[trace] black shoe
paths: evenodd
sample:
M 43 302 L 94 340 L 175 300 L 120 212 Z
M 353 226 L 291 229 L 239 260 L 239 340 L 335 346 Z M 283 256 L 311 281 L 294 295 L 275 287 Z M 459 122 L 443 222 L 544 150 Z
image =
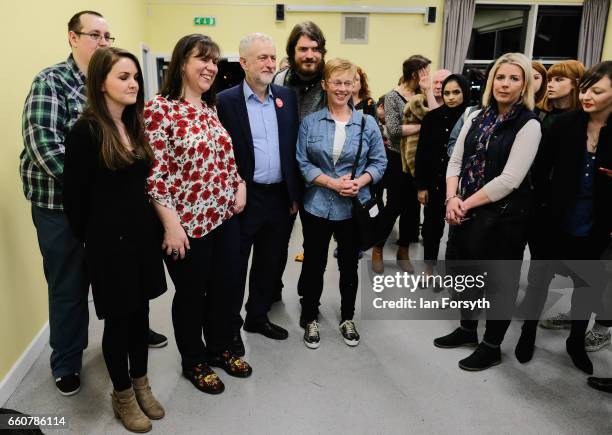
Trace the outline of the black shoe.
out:
M 157 333 L 151 329 L 149 329 L 148 338 L 148 346 L 151 348 L 160 348 L 165 346 L 169 343 L 167 337 L 161 334 Z
M 609 393 L 612 393 L 612 378 L 605 378 L 589 377 L 587 380 L 588 385 L 593 388 L 602 391 Z
M 71 396 L 77 394 L 80 390 L 80 377 L 78 372 L 68 375 L 56 378 L 55 383 L 56 383 L 56 387 L 60 394 L 64 396 Z
M 233 336 L 230 345 L 230 349 L 235 356 L 241 357 L 245 355 L 245 348 L 239 332 Z
M 515 350 L 515 355 L 517 359 L 520 363 L 524 364 L 530 361 L 533 357 L 536 335 L 536 330 L 527 330 L 523 329 L 520 337 L 517 343 Z
M 266 318 L 264 320 L 256 323 L 245 323 L 243 329 L 248 332 L 261 334 L 268 338 L 279 340 L 284 340 L 288 338 L 288 331 L 281 327 L 272 323 Z
M 593 374 L 593 367 L 592 363 L 589 358 L 585 349 L 584 340 L 574 340 L 569 337 L 566 341 L 566 349 L 574 364 L 577 368 L 590 375 Z
M 464 346 L 469 347 L 474 347 L 478 345 L 478 337 L 476 331 L 471 331 L 465 330 L 461 328 L 457 328 L 457 329 L 448 335 L 436 338 L 433 342 L 435 347 L 444 348 L 455 348 Z
M 480 343 L 472 354 L 467 358 L 460 360 L 458 364 L 461 369 L 469 371 L 481 371 L 501 363 L 501 354 L 500 347 L 492 347 L 484 343 Z

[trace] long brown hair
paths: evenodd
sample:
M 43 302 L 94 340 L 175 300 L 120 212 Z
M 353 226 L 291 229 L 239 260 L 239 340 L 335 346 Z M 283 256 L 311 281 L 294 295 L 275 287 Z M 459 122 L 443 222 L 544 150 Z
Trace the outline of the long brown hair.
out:
M 542 101 L 547 92 L 547 71 L 544 65 L 537 61 L 532 61 L 532 69 L 534 69 L 541 75 L 542 79 L 541 85 L 537 92 L 535 92 L 534 96 L 534 100 L 536 105 Z
M 320 28 L 312 21 L 305 21 L 295 25 L 292 30 L 288 38 L 286 46 L 286 52 L 288 59 L 291 68 L 295 68 L 295 48 L 300 37 L 305 36 L 318 44 L 317 49 L 321 53 L 322 59 L 320 68 L 323 69 L 323 65 L 326 52 L 326 40 Z
M 214 63 L 217 63 L 220 55 L 220 49 L 217 43 L 213 41 L 210 37 L 200 34 L 192 34 L 181 37 L 174 47 L 165 82 L 159 94 L 171 100 L 177 100 L 182 97 L 183 87 L 183 73 L 184 67 L 191 56 L 205 60 L 212 59 Z M 202 95 L 202 100 L 209 106 L 214 106 L 216 102 L 216 96 L 215 81 L 209 90 Z
M 425 68 L 431 64 L 431 60 L 421 55 L 412 55 L 402 63 L 402 83 L 407 83 L 412 88 L 415 93 L 420 93 L 421 89 L 419 85 L 419 71 Z
M 105 166 L 112 170 L 124 167 L 134 162 L 135 158 L 144 158 L 150 161 L 154 158 L 152 150 L 146 139 L 144 132 L 143 112 L 144 106 L 144 86 L 141 68 L 137 59 L 134 55 L 123 49 L 110 47 L 96 49 L 89 63 L 87 77 L 87 93 L 88 103 L 82 118 L 95 121 L 101 129 L 101 159 Z M 122 118 L 129 140 L 135 151 L 136 156 L 127 149 L 122 143 L 119 132 L 111 116 L 107 106 L 105 96 L 102 90 L 107 77 L 115 63 L 122 58 L 127 58 L 133 61 L 136 66 L 138 73 L 136 79 L 139 85 L 136 103 L 125 107 Z
M 363 100 L 371 97 L 371 94 L 368 83 L 368 79 L 367 74 L 366 74 L 361 67 L 357 66 L 357 74 L 359 75 L 361 87 L 359 92 L 358 94 L 359 98 Z
M 580 107 L 579 96 L 579 85 L 581 82 L 585 73 L 585 68 L 582 63 L 576 60 L 567 60 L 551 65 L 547 72 L 547 80 L 551 80 L 555 77 L 564 77 L 570 79 L 572 82 L 572 89 L 570 93 L 571 97 L 571 103 L 568 109 L 569 111 L 574 110 Z M 554 107 L 551 100 L 548 98 L 548 94 L 546 93 L 543 100 L 538 105 L 539 108 L 547 112 L 552 111 Z

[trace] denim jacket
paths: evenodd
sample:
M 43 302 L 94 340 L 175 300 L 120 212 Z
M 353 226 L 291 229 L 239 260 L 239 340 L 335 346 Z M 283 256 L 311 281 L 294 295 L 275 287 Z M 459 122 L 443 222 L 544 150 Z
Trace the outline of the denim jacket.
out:
M 362 150 L 356 173 L 356 178 L 367 172 L 371 175 L 373 184 L 379 182 L 384 173 L 387 163 L 382 136 L 374 118 L 354 109 L 346 126 L 346 139 L 337 162 L 333 162 L 332 153 L 335 131 L 335 123 L 328 109 L 324 108 L 304 118 L 300 127 L 297 149 L 297 158 L 301 173 L 306 182 L 306 188 L 303 200 L 304 207 L 307 212 L 316 216 L 334 221 L 345 220 L 352 217 L 352 202 L 350 197 L 344 197 L 330 189 L 315 185 L 312 181 L 322 174 L 335 178 L 351 173 L 359 142 L 362 116 L 366 117 L 363 135 Z M 363 203 L 370 199 L 370 192 L 367 185 L 359 191 L 357 198 Z

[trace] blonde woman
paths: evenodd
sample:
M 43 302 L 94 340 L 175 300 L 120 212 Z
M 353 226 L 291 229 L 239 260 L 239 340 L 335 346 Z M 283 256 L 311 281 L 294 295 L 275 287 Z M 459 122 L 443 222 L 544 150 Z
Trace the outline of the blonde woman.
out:
M 479 343 L 476 329 L 479 320 L 472 319 L 468 311 L 462 311 L 461 326 L 450 334 L 434 340 L 434 345 L 441 348 L 452 348 L 464 346 L 478 346 L 472 354 L 458 363 L 460 368 L 471 371 L 483 370 L 501 362 L 500 346 L 509 325 L 520 276 L 520 266 L 526 242 L 526 224 L 532 196 L 528 173 L 536 155 L 541 137 L 540 125 L 534 113 L 534 93 L 532 84 L 531 63 L 523 54 L 509 52 L 498 59 L 489 74 L 483 98 L 483 109 L 471 114 L 462 129 L 450 159 L 446 175 L 446 221 L 454 227 L 453 240 L 458 260 L 497 260 L 491 263 L 478 264 L 476 268 L 479 273 L 487 273 L 485 296 L 492 303 L 487 315 L 486 328 L 483 340 Z M 519 260 L 509 262 L 500 260 Z

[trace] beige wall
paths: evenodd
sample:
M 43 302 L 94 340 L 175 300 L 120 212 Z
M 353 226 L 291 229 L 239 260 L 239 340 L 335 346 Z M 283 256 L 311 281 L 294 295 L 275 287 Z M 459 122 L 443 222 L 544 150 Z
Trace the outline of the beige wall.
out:
M 436 6 L 438 15 L 437 24 L 425 25 L 423 15 L 409 15 L 371 14 L 369 20 L 369 44 L 341 44 L 341 18 L 339 13 L 299 13 L 287 12 L 285 23 L 275 23 L 275 5 L 260 6 L 260 1 L 237 0 L 228 2 L 226 6 L 217 6 L 219 1 L 199 2 L 200 6 L 193 6 L 179 1 L 149 6 L 147 25 L 150 46 L 153 52 L 170 54 L 177 39 L 186 34 L 198 32 L 205 33 L 219 43 L 224 54 L 237 54 L 239 39 L 249 33 L 259 31 L 269 34 L 276 42 L 279 59 L 284 56 L 286 39 L 295 23 L 311 19 L 323 29 L 327 42 L 328 58 L 343 57 L 358 63 L 368 74 L 373 95 L 378 96 L 392 88 L 401 74 L 401 63 L 408 56 L 419 53 L 432 59 L 434 69 L 438 62 L 442 28 L 442 14 L 443 0 L 430 0 L 425 3 L 421 0 L 347 1 L 313 1 L 295 0 L 285 1 L 284 4 L 405 6 Z M 216 16 L 216 26 L 210 27 L 193 25 L 194 16 Z M 232 6 L 238 4 L 253 4 L 253 6 Z M 215 5 L 202 7 L 208 3 Z
M 612 3 L 608 15 L 608 19 L 604 44 L 602 55 L 602 60 L 612 60 Z
M 3 59 L 0 77 L 2 103 L 0 107 L 0 130 L 2 134 L 2 146 L 0 152 L 0 238 L 0 380 L 4 377 L 47 321 L 47 291 L 42 269 L 42 261 L 30 215 L 29 204 L 24 198 L 18 172 L 19 155 L 23 147 L 21 136 L 21 110 L 32 79 L 41 69 L 65 59 L 69 53 L 66 25 L 71 15 L 83 9 L 92 9 L 104 14 L 109 23 L 111 32 L 117 35 L 117 45 L 138 53 L 144 37 L 146 8 L 145 0 L 108 0 L 86 1 L 62 0 L 21 0 L 0 2 L 0 14 L 3 18 L 0 34 Z
M 437 24 L 424 25 L 422 15 L 370 15 L 369 43 L 365 45 L 340 44 L 340 15 L 335 13 L 287 13 L 285 23 L 274 22 L 274 4 L 263 6 L 261 0 L 237 0 L 221 6 L 218 0 L 202 1 L 190 6 L 182 0 L 157 1 L 152 5 L 146 0 L 20 0 L 0 1 L 0 14 L 4 19 L 0 31 L 0 37 L 3 42 L 3 66 L 0 70 L 0 84 L 3 103 L 0 107 L 0 130 L 2 134 L 0 157 L 0 283 L 0 380 L 4 377 L 47 320 L 47 292 L 42 270 L 42 263 L 27 203 L 23 197 L 18 172 L 18 156 L 22 148 L 21 129 L 21 109 L 33 76 L 44 67 L 63 60 L 69 53 L 66 37 L 66 24 L 70 16 L 79 10 L 92 9 L 103 13 L 109 22 L 111 31 L 117 38 L 116 45 L 140 54 L 140 44 L 145 41 L 156 53 L 170 53 L 177 39 L 189 32 L 204 32 L 219 42 L 225 54 L 237 54 L 238 40 L 245 34 L 256 31 L 266 32 L 276 40 L 280 58 L 288 34 L 295 23 L 308 19 L 315 21 L 321 26 L 328 40 L 328 58 L 339 56 L 357 61 L 369 74 L 374 96 L 378 96 L 393 86 L 401 73 L 401 61 L 411 54 L 420 53 L 431 58 L 437 68 L 442 29 L 443 0 L 355 0 L 287 0 L 284 4 L 407 6 L 438 6 Z M 612 59 L 612 10 L 608 18 L 608 30 L 603 55 L 603 59 Z M 216 27 L 193 26 L 193 16 L 216 16 Z M 559 0 L 542 0 L 538 3 L 559 3 Z M 569 0 L 563 3 L 574 4 L 582 2 Z

